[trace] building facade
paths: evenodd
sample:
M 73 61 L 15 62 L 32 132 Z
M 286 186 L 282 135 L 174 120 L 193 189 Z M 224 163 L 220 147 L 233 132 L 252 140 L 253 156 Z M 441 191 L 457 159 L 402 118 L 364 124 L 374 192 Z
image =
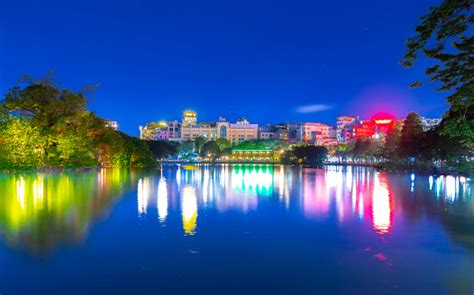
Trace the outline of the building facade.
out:
M 258 138 L 264 140 L 272 140 L 276 139 L 276 129 L 275 127 L 271 125 L 268 125 L 264 127 L 260 127 L 258 133 Z
M 311 144 L 315 144 L 319 145 L 321 144 L 330 138 L 330 132 L 331 126 L 325 124 L 319 123 L 307 122 L 301 124 L 299 134 L 297 140 Z
M 204 122 L 194 125 L 181 126 L 181 140 L 183 141 L 194 140 L 199 137 L 203 137 L 207 140 L 213 140 L 217 139 L 217 131 L 215 123 L 207 123 Z
M 241 119 L 234 124 L 226 121 L 222 118 L 220 118 L 219 122 L 216 123 L 217 129 L 217 138 L 224 138 L 228 140 L 233 145 L 237 145 L 242 142 L 246 140 L 258 139 L 258 124 L 252 124 L 245 119 Z
M 423 131 L 427 131 L 437 126 L 441 123 L 441 119 L 439 118 L 428 118 L 422 117 L 422 123 Z
M 354 129 L 355 125 L 359 124 L 359 118 L 354 116 L 341 116 L 337 118 L 336 133 L 336 140 L 340 143 L 346 143 L 354 139 Z
M 179 140 L 180 136 L 180 129 L 181 123 L 177 121 L 173 121 L 169 122 L 150 122 L 144 126 L 140 126 L 140 139 L 145 140 L 161 140 L 165 141 L 170 140 Z

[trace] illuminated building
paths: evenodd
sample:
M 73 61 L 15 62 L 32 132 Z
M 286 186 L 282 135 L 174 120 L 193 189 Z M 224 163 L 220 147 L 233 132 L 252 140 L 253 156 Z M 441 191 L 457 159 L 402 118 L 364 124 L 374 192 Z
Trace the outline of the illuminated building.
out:
M 275 139 L 282 140 L 289 140 L 289 133 L 290 127 L 289 129 L 289 124 L 277 124 L 275 127 Z
M 320 123 L 314 123 L 309 122 L 300 124 L 300 130 L 299 135 L 297 138 L 298 141 L 303 141 L 307 143 L 314 144 L 322 144 L 326 140 L 330 138 L 330 131 L 331 127 L 328 125 Z
M 140 126 L 139 128 L 140 132 L 140 139 L 145 140 L 156 140 L 156 137 L 158 132 L 161 128 L 165 126 L 165 123 L 151 122 L 144 126 Z
M 242 141 L 256 139 L 258 138 L 258 124 L 253 124 L 249 123 L 246 119 L 241 119 L 234 124 L 226 121 L 222 118 L 220 118 L 219 122 L 216 123 L 217 129 L 217 138 L 224 138 L 230 141 L 232 145 L 236 145 L 242 142 Z
M 440 124 L 441 120 L 440 118 L 428 118 L 422 117 L 422 123 L 423 131 L 427 131 L 435 127 Z
M 194 125 L 182 126 L 181 129 L 181 140 L 194 140 L 199 137 L 203 137 L 207 140 L 213 140 L 217 139 L 217 131 L 215 123 L 211 123 L 201 122 L 200 124 Z
M 276 162 L 279 160 L 279 156 L 278 152 L 275 152 L 270 149 L 251 150 L 237 149 L 233 149 L 231 156 L 232 161 L 239 162 Z
M 271 140 L 276 139 L 276 134 L 275 129 L 273 126 L 269 125 L 265 126 L 267 127 L 263 127 L 259 128 L 258 137 L 260 139 L 267 140 Z
M 185 111 L 183 114 L 182 126 L 185 127 L 197 125 L 197 113 L 192 111 Z
M 144 126 L 145 127 L 140 126 L 140 139 L 145 140 L 175 140 L 180 138 L 180 129 L 181 124 L 177 121 L 173 121 L 169 122 L 151 122 Z
M 202 122 L 198 124 L 197 121 L 197 113 L 190 111 L 184 111 L 183 118 L 181 128 L 181 137 L 180 135 L 181 140 L 194 140 L 199 137 L 203 137 L 208 140 L 213 140 L 217 138 L 217 132 L 215 123 L 208 123 Z
M 336 135 L 336 140 L 341 143 L 346 143 L 352 140 L 353 138 L 353 128 L 357 123 L 358 125 L 359 121 L 358 117 L 350 116 L 341 116 L 337 118 Z
M 375 126 L 372 121 L 368 120 L 363 120 L 362 122 L 354 127 L 355 139 L 358 139 L 363 137 L 368 138 L 373 137 L 371 136 L 375 135 Z
M 179 121 L 175 120 L 173 121 L 167 122 L 167 132 L 168 140 L 176 140 L 180 138 L 181 124 Z
M 381 135 L 381 134 L 385 134 L 391 130 L 396 124 L 396 120 L 392 116 L 386 114 L 376 115 L 370 120 L 364 120 L 359 124 L 354 127 L 355 140 L 363 137 L 368 138 Z

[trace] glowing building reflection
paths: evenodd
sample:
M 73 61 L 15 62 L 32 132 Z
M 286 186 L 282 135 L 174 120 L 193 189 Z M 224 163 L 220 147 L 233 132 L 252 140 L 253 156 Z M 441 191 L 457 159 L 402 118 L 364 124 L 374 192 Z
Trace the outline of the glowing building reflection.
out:
M 186 235 L 194 235 L 197 224 L 198 208 L 196 192 L 195 188 L 192 186 L 187 186 L 183 188 L 181 196 L 181 205 L 183 225 L 183 229 Z
M 138 180 L 137 191 L 137 200 L 138 212 L 139 216 L 142 215 L 146 215 L 147 211 L 148 204 L 148 200 L 151 194 L 150 177 L 143 177 L 145 178 L 141 178 Z
M 236 166 L 232 171 L 232 187 L 234 191 L 252 192 L 262 196 L 267 196 L 272 194 L 273 184 L 273 169 L 265 166 L 253 165 L 249 167 L 242 167 Z
M 372 199 L 373 221 L 373 226 L 379 233 L 384 234 L 389 233 L 390 231 L 392 221 L 391 218 L 391 207 L 390 194 L 387 181 L 385 174 L 377 173 L 374 180 L 374 187 Z
M 158 217 L 160 221 L 161 222 L 165 222 L 168 214 L 168 195 L 167 184 L 165 178 L 161 177 L 158 184 L 157 201 L 157 205 Z

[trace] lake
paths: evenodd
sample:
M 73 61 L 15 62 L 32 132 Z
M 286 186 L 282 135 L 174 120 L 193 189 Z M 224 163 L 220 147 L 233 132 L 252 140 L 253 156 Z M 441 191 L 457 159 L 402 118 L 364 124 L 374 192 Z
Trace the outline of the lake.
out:
M 0 294 L 88 294 L 97 293 L 130 294 L 148 293 L 157 294 L 417 294 L 474 294 L 474 183 L 465 177 L 444 176 L 436 177 L 411 174 L 389 174 L 368 168 L 329 166 L 323 169 L 298 168 L 289 166 L 247 165 L 198 166 L 195 170 L 169 165 L 160 170 L 134 170 L 104 169 L 88 172 L 30 173 L 0 176 Z

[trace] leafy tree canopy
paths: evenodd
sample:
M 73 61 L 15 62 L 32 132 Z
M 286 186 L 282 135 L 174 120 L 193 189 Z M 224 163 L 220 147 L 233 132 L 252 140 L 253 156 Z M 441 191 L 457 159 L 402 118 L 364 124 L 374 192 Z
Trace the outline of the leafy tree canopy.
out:
M 426 69 L 425 73 L 431 81 L 436 81 L 440 83 L 438 90 L 451 92 L 447 98 L 450 105 L 449 113 L 445 116 L 444 133 L 453 137 L 463 136 L 463 142 L 471 146 L 474 141 L 474 118 L 473 114 L 474 100 L 474 42 L 473 29 L 474 17 L 472 9 L 473 2 L 469 0 L 445 0 L 438 6 L 430 8 L 430 12 L 421 18 L 421 23 L 416 29 L 416 35 L 408 40 L 405 54 L 402 64 L 406 67 L 412 67 L 414 63 L 419 57 L 420 53 L 435 61 L 434 65 Z M 414 82 L 412 86 L 420 86 L 422 82 Z

